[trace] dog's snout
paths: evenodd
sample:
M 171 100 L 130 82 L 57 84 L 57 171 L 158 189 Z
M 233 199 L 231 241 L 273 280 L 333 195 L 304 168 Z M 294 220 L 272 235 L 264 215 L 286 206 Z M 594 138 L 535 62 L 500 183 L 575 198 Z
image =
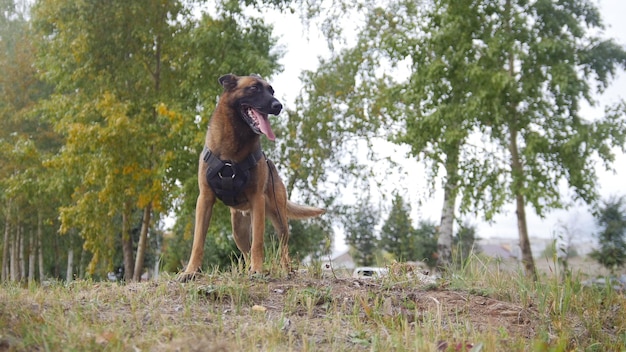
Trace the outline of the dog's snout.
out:
M 271 104 L 271 109 L 274 114 L 278 114 L 282 109 L 283 107 L 281 103 L 278 100 L 274 99 Z

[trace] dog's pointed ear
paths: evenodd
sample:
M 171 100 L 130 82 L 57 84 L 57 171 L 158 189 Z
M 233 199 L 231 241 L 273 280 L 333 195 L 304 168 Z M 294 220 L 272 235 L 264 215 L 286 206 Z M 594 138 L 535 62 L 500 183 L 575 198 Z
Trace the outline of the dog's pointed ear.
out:
M 218 80 L 219 84 L 223 86 L 226 91 L 234 89 L 237 85 L 238 77 L 232 74 L 228 74 L 221 76 Z

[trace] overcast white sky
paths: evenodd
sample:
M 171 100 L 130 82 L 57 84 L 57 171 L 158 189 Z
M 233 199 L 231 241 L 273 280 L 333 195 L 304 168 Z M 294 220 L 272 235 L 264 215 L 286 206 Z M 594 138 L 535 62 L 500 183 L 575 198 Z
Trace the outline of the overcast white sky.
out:
M 275 32 L 280 38 L 280 43 L 287 51 L 283 59 L 284 71 L 272 79 L 272 84 L 285 105 L 290 106 L 302 87 L 299 77 L 302 70 L 314 70 L 318 62 L 318 56 L 328 56 L 328 51 L 325 42 L 311 27 L 308 32 L 304 29 L 297 15 L 287 15 L 281 14 L 274 22 Z M 568 210 L 550 212 L 544 220 L 535 215 L 531 207 L 527 207 L 528 224 L 530 236 L 551 238 L 559 221 L 577 229 L 583 235 L 587 235 L 594 231 L 593 218 L 586 207 L 580 207 Z M 626 46 L 626 22 L 623 17 L 626 12 L 626 0 L 602 0 L 598 2 L 606 26 L 605 37 L 613 38 L 620 44 Z M 412 219 L 429 218 L 438 222 L 443 198 L 441 192 L 436 193 L 433 198 L 423 199 L 427 192 L 426 185 L 417 185 L 407 194 L 413 206 Z M 471 221 L 478 225 L 478 235 L 483 238 L 494 237 L 504 237 L 517 238 L 518 234 L 514 208 L 512 203 L 501 215 L 497 216 L 493 224 L 488 224 L 478 219 Z M 600 191 L 603 197 L 614 195 L 625 195 L 626 156 L 619 154 L 614 165 L 616 174 L 598 169 L 600 180 Z M 626 74 L 622 71 L 607 92 L 599 100 L 604 103 L 615 102 L 620 97 L 626 97 Z M 591 117 L 602 113 L 602 110 L 585 109 L 583 113 Z M 346 247 L 341 238 L 336 238 L 335 248 L 340 250 Z M 417 174 L 410 179 L 423 179 L 418 164 L 413 169 Z M 415 205 L 419 198 L 426 204 L 417 209 Z

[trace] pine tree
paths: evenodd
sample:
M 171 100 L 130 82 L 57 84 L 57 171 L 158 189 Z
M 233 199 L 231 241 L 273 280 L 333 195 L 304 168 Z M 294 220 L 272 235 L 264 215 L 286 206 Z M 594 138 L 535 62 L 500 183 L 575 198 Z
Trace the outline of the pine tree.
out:
M 409 242 L 412 252 L 411 256 L 412 260 L 424 261 L 428 266 L 433 267 L 437 265 L 438 231 L 437 225 L 433 221 L 427 220 L 420 220 L 415 228 L 412 232 L 411 237 Z
M 395 193 L 392 202 L 392 207 L 388 217 L 381 229 L 381 245 L 382 249 L 393 255 L 395 259 L 400 261 L 415 260 L 414 255 L 415 255 L 414 230 L 410 217 L 410 209 L 402 197 L 399 193 Z
M 460 227 L 453 239 L 453 249 L 455 264 L 461 265 L 469 258 L 470 254 L 475 253 L 480 253 L 480 248 L 476 244 L 479 239 L 476 234 L 476 229 L 475 225 L 464 223 Z
M 357 205 L 354 213 L 347 215 L 347 219 L 345 223 L 346 237 L 346 241 L 351 247 L 352 256 L 356 264 L 362 266 L 369 266 L 375 264 L 375 256 L 378 246 L 378 241 L 375 232 L 375 228 L 378 222 L 378 211 L 369 203 L 369 199 L 361 199 Z
M 623 196 L 618 198 L 613 197 L 605 202 L 596 215 L 596 221 L 601 230 L 597 235 L 600 247 L 589 255 L 613 273 L 618 268 L 623 266 L 626 262 L 626 200 Z

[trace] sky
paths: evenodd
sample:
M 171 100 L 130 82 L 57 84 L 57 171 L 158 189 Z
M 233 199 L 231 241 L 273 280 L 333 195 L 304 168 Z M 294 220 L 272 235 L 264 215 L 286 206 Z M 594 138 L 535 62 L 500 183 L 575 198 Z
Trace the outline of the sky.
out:
M 324 39 L 316 31 L 314 27 L 304 28 L 297 15 L 280 14 L 267 19 L 274 25 L 275 33 L 279 38 L 279 45 L 283 46 L 285 54 L 281 62 L 285 70 L 271 79 L 278 96 L 287 108 L 293 107 L 293 101 L 303 87 L 299 79 L 302 70 L 314 70 L 317 66 L 319 56 L 327 57 L 329 53 Z M 586 206 L 578 206 L 565 210 L 552 211 L 543 218 L 539 218 L 531 207 L 526 207 L 529 234 L 531 237 L 552 238 L 562 224 L 578 234 L 581 240 L 586 239 L 596 230 L 593 217 Z M 612 38 L 618 43 L 626 47 L 626 21 L 622 18 L 626 11 L 626 0 L 602 0 L 597 2 L 606 27 L 603 37 Z M 518 232 L 514 206 L 512 202 L 490 224 L 478 219 L 466 218 L 476 226 L 479 237 L 484 238 L 502 237 L 507 238 L 518 238 Z M 417 200 L 421 200 L 421 206 L 413 206 L 411 215 L 413 219 L 426 218 L 439 223 L 440 211 L 443 200 L 443 193 L 438 189 L 432 197 L 427 197 L 429 190 L 426 184 L 416 184 L 408 190 L 409 202 L 413 205 L 417 204 Z M 626 157 L 619 150 L 614 164 L 615 172 L 604 171 L 599 165 L 597 171 L 599 178 L 599 191 L 603 199 L 613 195 L 626 195 Z M 620 96 L 626 98 L 626 74 L 622 70 L 604 95 L 598 98 L 602 106 L 607 103 L 616 102 Z M 410 168 L 411 179 L 420 179 L 424 169 L 414 161 L 407 160 L 407 164 L 414 163 Z M 604 110 L 588 108 L 581 110 L 584 116 L 599 116 Z M 347 248 L 340 233 L 335 240 L 335 249 L 340 250 Z M 387 144 L 388 151 L 392 154 L 398 153 L 391 144 Z M 402 178 L 397 182 L 406 182 Z M 563 194 L 569 194 L 566 189 Z

